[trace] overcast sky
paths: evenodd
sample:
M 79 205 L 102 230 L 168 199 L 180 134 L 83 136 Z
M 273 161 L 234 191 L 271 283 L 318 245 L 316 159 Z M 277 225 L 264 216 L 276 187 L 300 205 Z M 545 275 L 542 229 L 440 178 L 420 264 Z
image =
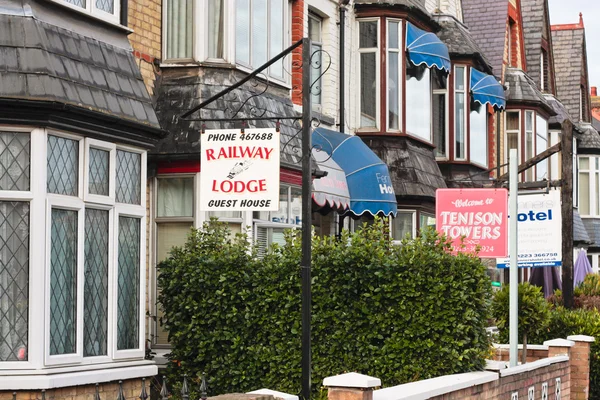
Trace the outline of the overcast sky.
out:
M 588 61 L 589 82 L 590 86 L 595 86 L 600 87 L 600 22 L 600 1 L 596 0 L 548 0 L 549 4 L 551 24 L 563 24 L 578 23 L 579 19 L 579 12 L 583 12 L 583 17 L 586 34 L 586 41 Z

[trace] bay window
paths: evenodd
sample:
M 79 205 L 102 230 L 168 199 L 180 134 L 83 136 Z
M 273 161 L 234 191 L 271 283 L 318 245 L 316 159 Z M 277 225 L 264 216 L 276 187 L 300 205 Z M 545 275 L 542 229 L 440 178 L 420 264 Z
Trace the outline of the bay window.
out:
M 388 21 L 387 27 L 388 31 L 387 46 L 387 68 L 388 72 L 387 91 L 388 95 L 387 99 L 388 103 L 388 118 L 387 122 L 389 130 L 400 131 L 401 93 L 401 77 L 402 73 L 401 64 L 402 60 L 401 35 L 401 30 L 402 26 L 400 21 Z
M 467 132 L 466 115 L 466 100 L 467 96 L 466 85 L 466 67 L 462 66 L 455 66 L 454 71 L 454 118 L 455 122 L 454 126 L 455 148 L 454 160 L 466 160 L 467 156 L 466 149 L 466 138 Z
M 514 149 L 520 150 L 520 111 L 505 111 L 505 159 L 508 160 L 509 150 Z
M 525 160 L 531 159 L 534 155 L 534 111 L 525 110 L 525 143 Z M 533 181 L 534 173 L 534 167 L 525 170 L 525 177 L 526 181 Z
M 406 75 L 406 132 L 431 143 L 431 98 L 432 94 L 430 69 L 424 64 L 416 66 L 411 62 L 407 60 Z
M 434 70 L 434 78 L 432 82 L 433 86 L 432 114 L 433 134 L 433 142 L 435 146 L 435 152 L 436 158 L 447 159 L 448 157 L 447 146 L 448 135 L 447 118 L 447 75 L 437 70 Z
M 145 183 L 145 152 L 139 149 L 120 146 L 74 135 L 40 129 L 0 130 L 0 257 L 0 368 L 19 368 L 16 364 L 27 364 L 33 354 L 47 366 L 54 365 L 105 362 L 122 358 L 143 358 L 144 273 L 145 257 Z M 35 308 L 31 309 L 30 288 L 41 288 L 47 295 L 35 297 Z M 36 221 L 36 229 L 30 229 L 32 220 Z M 31 315 L 42 317 L 32 321 Z M 29 244 L 36 243 L 36 249 Z
M 579 166 L 579 212 L 581 216 L 592 217 L 600 217 L 600 196 L 599 192 L 600 188 L 600 157 L 590 156 L 578 156 Z
M 397 244 L 401 242 L 405 237 L 414 238 L 418 232 L 429 227 L 435 229 L 436 223 L 435 215 L 424 211 L 410 210 L 398 210 L 396 217 L 391 218 L 391 239 Z
M 536 155 L 538 155 L 544 151 L 548 149 L 548 124 L 546 120 L 542 117 L 540 115 L 536 115 Z M 539 181 L 545 179 L 549 179 L 548 172 L 548 168 L 549 162 L 548 158 L 536 164 L 536 180 Z
M 360 115 L 359 128 L 378 128 L 379 91 L 378 79 L 379 51 L 378 39 L 379 33 L 379 21 L 359 21 L 359 45 L 360 97 Z

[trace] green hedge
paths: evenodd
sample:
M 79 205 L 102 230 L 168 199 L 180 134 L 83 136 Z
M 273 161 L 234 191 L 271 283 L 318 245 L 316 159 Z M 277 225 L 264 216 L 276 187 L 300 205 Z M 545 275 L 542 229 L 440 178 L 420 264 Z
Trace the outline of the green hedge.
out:
M 446 243 L 433 230 L 423 232 L 421 236 L 400 246 L 391 246 L 381 220 L 354 233 L 344 232 L 341 239 L 315 237 L 313 241 L 312 298 L 312 383 L 316 393 L 324 377 L 352 370 L 381 378 L 385 386 L 443 375 L 482 369 L 490 345 L 485 330 L 490 298 L 490 282 L 479 259 L 471 255 L 452 256 Z M 169 333 L 172 350 L 169 371 L 172 383 L 184 373 L 193 376 L 205 371 L 211 395 L 232 392 L 244 392 L 264 387 L 297 394 L 301 389 L 301 336 L 300 239 L 289 232 L 284 246 L 272 248 L 266 256 L 259 259 L 244 235 L 232 238 L 224 225 L 212 221 L 200 230 L 192 230 L 185 247 L 173 249 L 169 259 L 159 265 L 160 302 L 166 314 L 163 321 Z

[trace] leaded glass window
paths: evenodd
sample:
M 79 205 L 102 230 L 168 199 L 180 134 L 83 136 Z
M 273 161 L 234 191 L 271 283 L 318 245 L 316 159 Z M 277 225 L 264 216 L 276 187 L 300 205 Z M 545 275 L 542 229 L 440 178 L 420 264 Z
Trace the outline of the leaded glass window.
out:
M 98 356 L 107 354 L 108 294 L 108 276 L 109 210 L 85 209 L 85 248 L 84 269 L 85 273 L 84 288 L 84 356 Z
M 8 132 L 0 132 L 0 190 L 28 191 L 30 187 L 30 133 Z
M 74 196 L 78 196 L 79 160 L 79 141 L 68 139 L 61 137 L 50 135 L 48 136 L 47 175 L 47 189 L 49 193 L 60 194 Z
M 50 355 L 76 353 L 77 313 L 77 211 L 57 209 L 52 209 L 51 213 L 50 268 Z
M 141 154 L 121 150 L 117 150 L 117 166 L 116 189 L 116 201 L 120 203 L 135 204 L 141 204 Z
M 26 361 L 28 357 L 27 353 L 28 343 L 28 296 L 29 274 L 29 202 L 12 202 L 0 201 L 0 361 Z
M 140 287 L 139 279 L 140 269 L 140 219 L 120 216 L 119 221 L 118 244 L 118 277 L 117 326 L 117 350 L 136 349 L 140 347 L 139 338 L 139 309 Z
M 116 0 L 96 0 L 95 4 L 97 9 L 101 10 L 108 13 L 113 14 L 114 12 L 114 1 Z
M 107 196 L 109 195 L 110 165 L 110 152 L 105 150 L 98 149 L 90 147 L 89 150 L 89 193 L 92 194 Z

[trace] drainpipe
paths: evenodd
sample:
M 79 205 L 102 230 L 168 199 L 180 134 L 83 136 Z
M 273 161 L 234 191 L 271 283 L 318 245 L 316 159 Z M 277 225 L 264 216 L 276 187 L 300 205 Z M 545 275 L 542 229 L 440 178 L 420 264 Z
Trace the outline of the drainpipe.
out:
M 120 24 L 127 27 L 128 25 L 128 0 L 121 0 L 120 20 Z
M 342 0 L 339 9 L 339 21 L 340 19 L 339 36 L 339 77 L 339 131 L 344 133 L 345 129 L 345 17 L 346 5 L 348 5 L 350 0 Z

